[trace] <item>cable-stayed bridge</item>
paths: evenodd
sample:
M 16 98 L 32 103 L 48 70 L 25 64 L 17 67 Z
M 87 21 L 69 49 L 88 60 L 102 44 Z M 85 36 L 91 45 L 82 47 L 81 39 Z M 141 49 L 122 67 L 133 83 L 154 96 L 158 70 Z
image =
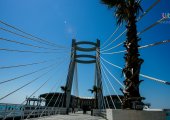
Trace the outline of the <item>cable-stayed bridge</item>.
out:
M 100 115 L 105 118 L 106 116 L 106 109 L 119 109 L 122 102 L 123 95 L 120 95 L 118 91 L 114 86 L 118 86 L 123 90 L 125 87 L 123 81 L 114 74 L 110 68 L 123 70 L 123 67 L 113 63 L 106 58 L 105 59 L 105 55 L 113 55 L 126 53 L 128 51 L 124 50 L 117 51 L 111 52 L 116 48 L 123 46 L 125 40 L 116 45 L 113 45 L 114 42 L 118 40 L 126 33 L 126 29 L 119 35 L 113 40 L 111 40 L 112 38 L 120 28 L 122 26 L 118 26 L 116 30 L 109 37 L 104 43 L 100 45 L 100 40 L 96 40 L 95 42 L 81 41 L 73 39 L 72 44 L 68 47 L 64 45 L 60 45 L 45 39 L 40 38 L 24 31 L 15 26 L 9 24 L 1 20 L 0 23 L 4 27 L 0 27 L 0 30 L 4 32 L 5 34 L 9 34 L 14 39 L 10 39 L 7 37 L 0 37 L 0 42 L 5 42 L 10 44 L 10 48 L 7 46 L 1 46 L 0 50 L 2 54 L 12 53 L 18 57 L 16 53 L 21 53 L 20 59 L 22 59 L 23 63 L 18 63 L 14 60 L 15 56 L 10 56 L 9 59 L 13 61 L 11 65 L 7 64 L 7 61 L 5 64 L 1 64 L 0 69 L 4 75 L 0 82 L 2 92 L 0 98 L 1 102 L 0 103 L 0 118 L 4 120 L 7 119 L 32 119 L 30 118 L 39 119 L 48 119 L 47 116 L 51 116 L 51 119 L 59 119 L 61 118 L 60 114 L 70 114 L 72 110 L 76 112 L 76 114 L 71 114 L 72 116 L 77 115 L 77 117 L 87 119 L 103 119 L 101 118 L 90 117 L 90 114 Z M 82 86 L 78 86 L 78 63 L 89 64 L 93 63 L 95 66 L 93 89 L 89 89 L 90 92 L 94 93 L 94 97 L 88 98 L 84 98 L 79 96 L 79 90 Z M 16 92 L 21 92 L 21 97 L 24 92 L 29 94 L 20 104 L 16 104 L 4 103 L 7 98 L 15 99 L 16 102 L 19 96 L 14 96 Z M 164 80 L 151 76 L 140 73 L 141 77 L 164 85 L 165 86 L 170 85 L 170 83 L 168 80 Z M 139 47 L 139 49 L 146 49 L 150 47 L 155 47 L 163 44 L 168 45 L 170 41 L 169 39 L 165 40 L 162 40 Z M 138 35 L 141 35 L 159 24 L 168 18 L 162 18 L 155 22 L 138 33 Z M 138 22 L 159 2 L 157 1 L 152 5 L 138 18 Z M 25 88 L 30 86 L 32 86 L 36 89 L 28 91 L 21 91 Z M 39 94 L 39 98 L 33 97 L 36 95 L 44 88 L 44 93 Z M 88 45 L 93 47 L 85 48 L 81 47 L 81 45 Z M 53 85 L 48 92 L 46 88 L 49 87 L 49 83 Z M 55 80 L 55 76 L 59 76 L 62 78 Z M 151 104 L 145 104 L 145 107 L 148 108 Z M 33 54 L 40 57 L 31 57 L 32 53 Z M 98 109 L 95 111 L 88 112 L 92 109 Z M 111 81 L 115 80 L 116 85 Z M 26 57 L 30 53 L 30 58 Z M 70 116 L 66 116 L 68 120 Z M 3 72 L 4 69 L 8 72 Z M 30 43 L 27 41 L 33 41 Z M 82 60 L 83 57 L 86 60 Z M 79 53 L 84 52 L 81 54 Z M 83 110 L 84 114 L 82 112 Z

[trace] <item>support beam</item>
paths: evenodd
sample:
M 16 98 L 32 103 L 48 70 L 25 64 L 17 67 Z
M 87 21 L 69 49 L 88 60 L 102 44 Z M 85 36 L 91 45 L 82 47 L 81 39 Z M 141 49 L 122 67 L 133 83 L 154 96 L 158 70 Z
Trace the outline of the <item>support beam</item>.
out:
M 72 46 L 71 59 L 68 72 L 67 78 L 66 89 L 67 89 L 65 95 L 66 93 L 65 98 L 66 96 L 65 101 L 65 102 L 64 105 L 65 103 L 64 108 L 65 106 L 68 110 L 69 108 L 71 96 L 71 93 L 73 80 L 75 65 L 75 57 L 76 53 L 75 48 L 75 41 L 73 38 L 72 42 Z
M 102 90 L 103 92 L 102 83 L 102 79 L 101 81 L 102 78 L 101 73 L 100 58 L 100 51 L 99 53 L 100 49 L 100 42 L 101 41 L 97 40 L 96 53 L 96 67 L 97 81 L 97 88 L 100 90 L 97 92 L 98 96 L 97 94 L 98 100 L 98 109 L 103 109 L 104 107 L 103 94 Z

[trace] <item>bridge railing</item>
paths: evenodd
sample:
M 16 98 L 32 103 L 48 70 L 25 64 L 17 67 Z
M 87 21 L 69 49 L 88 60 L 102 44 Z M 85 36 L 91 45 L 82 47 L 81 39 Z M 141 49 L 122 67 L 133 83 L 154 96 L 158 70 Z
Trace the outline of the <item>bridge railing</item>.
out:
M 23 106 L 18 104 L 14 104 L 0 103 L 0 118 L 11 117 L 16 117 L 23 116 L 23 112 L 24 114 L 23 110 Z
M 170 120 L 170 109 L 164 109 L 162 110 L 166 112 L 166 120 Z
M 35 106 L 29 105 L 30 106 L 26 105 L 12 104 L 0 103 L 0 119 L 5 118 L 21 117 L 22 118 L 31 117 L 35 117 L 48 116 L 56 114 L 66 114 L 66 108 L 53 107 L 37 106 L 39 107 Z

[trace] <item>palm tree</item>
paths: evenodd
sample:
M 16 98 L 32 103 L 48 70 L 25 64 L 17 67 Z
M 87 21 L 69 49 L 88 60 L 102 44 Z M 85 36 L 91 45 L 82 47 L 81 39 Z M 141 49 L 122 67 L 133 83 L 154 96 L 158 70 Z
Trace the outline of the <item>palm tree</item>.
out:
M 95 96 L 96 109 L 98 109 L 98 97 L 97 99 L 98 93 L 102 90 L 100 88 L 94 85 L 92 89 L 89 89 L 89 91 L 93 94 L 94 92 Z
M 61 86 L 61 90 L 64 92 L 64 96 L 63 107 L 66 107 L 66 93 L 68 90 L 66 86 Z
M 140 83 L 139 76 L 141 64 L 143 63 L 143 59 L 139 58 L 140 55 L 138 51 L 138 46 L 139 48 L 138 42 L 140 39 L 137 35 L 136 19 L 139 14 L 140 11 L 143 11 L 140 5 L 141 0 L 101 0 L 104 5 L 105 3 L 108 7 L 109 8 L 114 8 L 115 12 L 116 13 L 114 13 L 117 19 L 117 24 L 119 25 L 125 23 L 126 23 L 127 32 L 126 35 L 126 40 L 124 43 L 124 47 L 126 48 L 127 52 L 124 57 L 126 64 L 122 72 L 125 74 L 125 78 L 126 78 L 124 82 L 125 86 L 125 89 L 121 91 L 123 91 L 124 97 L 122 105 L 122 108 L 125 109 L 127 108 L 134 109 L 133 105 L 132 104 L 136 102 L 137 103 L 143 104 L 142 101 L 144 98 L 140 96 L 139 87 Z

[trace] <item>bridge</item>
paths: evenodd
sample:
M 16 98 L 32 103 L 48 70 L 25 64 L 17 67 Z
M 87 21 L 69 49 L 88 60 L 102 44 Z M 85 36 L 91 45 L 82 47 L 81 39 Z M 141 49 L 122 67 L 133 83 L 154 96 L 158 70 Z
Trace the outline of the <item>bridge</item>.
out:
M 3 34 L 0 38 L 0 42 L 7 44 L 10 44 L 11 48 L 7 46 L 1 46 L 0 51 L 2 55 L 10 53 L 14 54 L 8 58 L 13 61 L 11 66 L 7 63 L 1 64 L 0 69 L 3 75 L 0 81 L 1 90 L 0 99 L 0 119 L 4 120 L 9 119 L 14 119 L 51 120 L 81 120 L 102 120 L 106 119 L 113 120 L 112 116 L 117 116 L 114 118 L 123 117 L 119 119 L 126 119 L 122 116 L 130 115 L 140 117 L 139 120 L 150 119 L 148 116 L 154 116 L 155 119 L 163 120 L 164 118 L 168 119 L 170 115 L 170 109 L 150 109 L 151 104 L 143 102 L 145 98 L 140 96 L 136 97 L 129 97 L 128 87 L 133 85 L 124 80 L 127 76 L 124 68 L 110 61 L 106 55 L 111 55 L 127 54 L 128 50 L 123 50 L 110 52 L 110 51 L 123 46 L 125 40 L 115 45 L 112 44 L 118 40 L 126 33 L 127 29 L 126 29 L 112 41 L 111 39 L 122 26 L 118 26 L 103 44 L 99 39 L 92 41 L 88 41 L 72 39 L 72 43 L 69 47 L 55 43 L 26 32 L 11 24 L 4 21 L 0 21 L 0 29 Z M 94 77 L 92 87 L 87 90 L 92 93 L 92 97 L 80 96 L 79 93 L 79 89 L 80 89 L 78 76 L 79 72 L 78 68 L 79 64 L 84 64 L 88 66 L 88 64 L 94 64 Z M 150 81 L 161 84 L 165 87 L 170 86 L 170 81 L 161 79 L 141 73 L 140 73 L 138 78 L 143 78 L 147 81 Z M 164 40 L 137 47 L 139 50 L 169 44 L 170 40 Z M 165 21 L 168 18 L 161 18 L 154 23 L 148 26 L 139 32 L 138 35 L 141 35 Z M 138 18 L 138 22 L 160 2 L 157 0 Z M 22 99 L 22 103 L 16 104 L 5 102 L 10 99 L 14 99 L 15 102 L 18 99 Z M 17 63 L 13 56 L 17 55 L 24 63 Z M 134 86 L 135 89 L 129 91 L 131 92 L 139 90 L 139 86 Z M 33 54 L 40 57 L 31 57 L 32 53 Z M 14 96 L 19 92 L 22 96 Z M 28 53 L 31 54 L 30 58 L 26 57 Z M 119 71 L 119 75 L 114 75 L 118 73 L 112 69 Z M 144 62 L 140 59 L 140 66 Z M 22 53 L 18 56 L 16 53 Z M 144 80 L 140 80 L 139 84 L 143 81 Z M 25 39 L 22 41 L 17 39 Z M 6 69 L 6 73 L 2 71 Z M 135 111 L 126 110 L 128 109 L 134 110 Z M 7 35 L 11 36 L 9 39 Z M 27 40 L 32 42 L 30 44 Z M 125 110 L 123 113 L 121 109 Z M 29 87 L 34 90 L 28 89 Z M 84 71 L 88 73 L 90 71 Z M 121 73 L 123 77 L 120 77 Z M 10 85 L 11 89 L 8 89 Z M 135 72 L 132 77 L 136 74 Z
M 69 120 L 67 119 L 72 120 L 106 120 L 102 117 L 98 116 L 91 116 L 91 114 L 90 113 L 86 114 L 84 114 L 80 112 L 76 112 L 75 114 L 70 113 L 72 114 L 65 116 L 67 115 L 53 115 L 49 117 L 45 117 L 47 116 L 40 118 L 36 119 L 38 118 L 32 118 L 32 120 L 42 120 L 40 119 L 47 120 L 57 120 L 55 119 L 60 120 Z

